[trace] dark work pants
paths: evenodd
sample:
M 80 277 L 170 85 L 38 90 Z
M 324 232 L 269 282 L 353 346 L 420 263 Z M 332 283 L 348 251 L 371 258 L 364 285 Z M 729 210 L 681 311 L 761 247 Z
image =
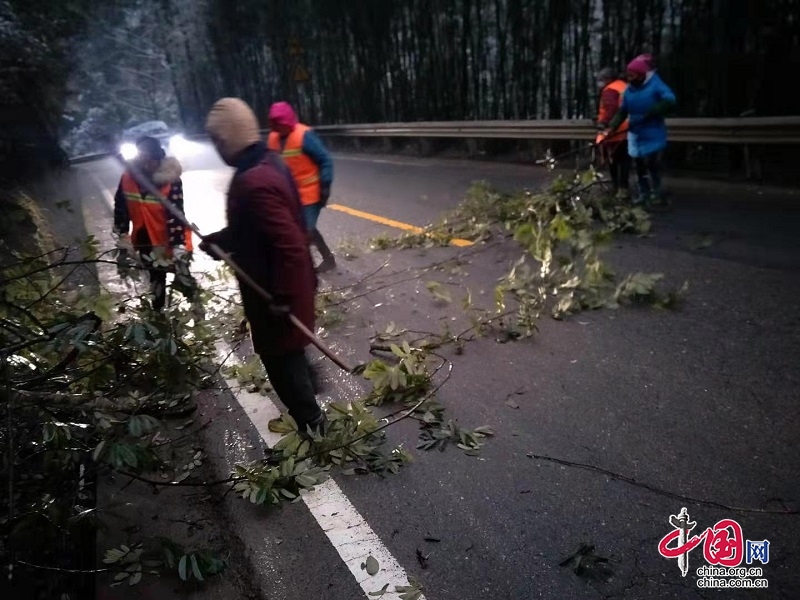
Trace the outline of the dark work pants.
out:
M 335 260 L 333 254 L 319 230 L 316 228 L 310 231 L 311 243 L 316 246 L 324 261 L 331 261 Z
M 160 312 L 164 307 L 166 303 L 166 288 L 167 274 L 171 271 L 166 268 L 153 266 L 151 261 L 148 257 L 148 253 L 142 252 L 141 257 L 143 262 L 147 267 L 153 298 L 153 309 Z M 196 282 L 190 272 L 188 266 L 188 258 L 186 262 L 176 267 L 177 270 L 173 284 L 173 288 L 181 292 L 190 302 L 194 300 L 196 291 Z
M 639 188 L 640 196 L 642 200 L 646 201 L 652 198 L 660 201 L 661 191 L 660 152 L 656 152 L 645 156 L 635 158 L 635 163 Z
M 628 153 L 628 146 L 627 139 L 619 142 L 612 142 L 609 155 L 609 169 L 614 194 L 620 191 L 628 192 L 631 164 L 631 159 Z
M 310 365 L 304 350 L 300 350 L 276 356 L 260 356 L 264 365 L 270 382 L 279 398 L 298 425 L 301 432 L 305 432 L 308 425 L 313 429 L 323 420 L 323 414 L 316 400 Z

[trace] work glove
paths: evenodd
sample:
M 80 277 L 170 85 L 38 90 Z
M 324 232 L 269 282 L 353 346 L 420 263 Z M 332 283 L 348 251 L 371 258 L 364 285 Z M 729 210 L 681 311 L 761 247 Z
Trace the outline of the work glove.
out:
M 326 205 L 330 197 L 331 190 L 330 189 L 330 185 L 322 185 L 320 191 L 320 202 L 323 207 Z
M 213 234 L 208 234 L 205 238 L 199 245 L 200 250 L 201 250 L 210 256 L 215 260 L 221 260 L 221 257 L 211 248 L 211 244 L 216 243 L 211 236 Z
M 188 252 L 183 245 L 172 248 L 172 254 L 174 270 L 177 280 L 181 285 L 187 289 L 194 287 L 195 283 L 190 270 L 191 252 Z
M 180 261 L 184 261 L 187 257 L 188 254 L 186 249 L 183 245 L 179 245 L 172 248 L 172 257 L 176 262 Z
M 124 279 L 130 274 L 132 266 L 136 262 L 134 258 L 134 249 L 131 242 L 130 237 L 127 233 L 121 233 L 115 227 L 114 234 L 117 237 L 116 242 L 117 251 L 116 260 L 117 273 L 120 278 Z

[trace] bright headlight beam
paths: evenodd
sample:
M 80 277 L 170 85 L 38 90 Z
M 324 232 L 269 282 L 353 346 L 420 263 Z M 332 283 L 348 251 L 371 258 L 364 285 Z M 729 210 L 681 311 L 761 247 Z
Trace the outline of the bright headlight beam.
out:
M 129 161 L 135 158 L 138 154 L 138 150 L 135 144 L 129 143 L 123 143 L 120 147 L 120 153 L 125 161 Z

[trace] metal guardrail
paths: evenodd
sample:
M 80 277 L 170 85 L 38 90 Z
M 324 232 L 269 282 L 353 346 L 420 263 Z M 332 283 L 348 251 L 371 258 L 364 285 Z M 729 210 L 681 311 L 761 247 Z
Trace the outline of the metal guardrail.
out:
M 317 126 L 315 130 L 324 135 L 355 137 L 416 137 L 568 140 L 593 140 L 597 132 L 595 125 L 590 120 L 530 120 L 526 121 L 464 121 L 368 124 Z M 784 117 L 733 118 L 719 119 L 667 119 L 668 137 L 671 142 L 681 142 L 733 144 L 800 144 L 800 116 Z
M 562 140 L 593 140 L 597 132 L 595 125 L 590 120 L 544 120 L 510 121 L 497 120 L 493 121 L 459 121 L 334 125 L 315 126 L 315 130 L 324 135 L 346 137 L 381 137 L 517 139 Z M 668 137 L 671 142 L 748 145 L 753 144 L 800 144 L 800 116 L 784 117 L 763 117 L 704 119 L 699 118 L 681 119 L 667 119 Z M 101 153 L 70 158 L 70 164 L 78 164 L 104 158 L 111 154 Z M 192 134 L 185 137 L 199 141 L 209 140 L 205 134 Z
M 81 155 L 76 157 L 69 158 L 69 163 L 72 165 L 90 162 L 111 156 L 111 153 L 98 153 L 94 154 Z

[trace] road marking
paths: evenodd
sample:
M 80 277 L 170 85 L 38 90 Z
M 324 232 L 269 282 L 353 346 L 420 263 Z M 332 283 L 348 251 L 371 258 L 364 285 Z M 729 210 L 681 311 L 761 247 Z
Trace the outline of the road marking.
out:
M 399 600 L 400 594 L 395 591 L 395 586 L 409 586 L 407 573 L 385 546 L 378 536 L 349 500 L 333 479 L 329 479 L 309 492 L 302 494 L 302 499 L 321 528 L 366 595 L 381 589 L 388 583 L 389 587 L 383 597 L 387 600 Z M 236 381 L 225 379 L 226 383 L 264 441 L 270 446 L 274 446 L 282 435 L 269 431 L 268 420 L 280 417 L 280 411 L 272 399 L 268 400 L 259 394 L 244 391 Z M 360 567 L 372 555 L 379 563 L 380 571 L 373 577 Z M 218 348 L 222 357 L 228 356 L 230 350 L 219 344 Z M 420 600 L 425 600 L 425 596 L 420 596 Z
M 382 597 L 386 600 L 400 600 L 400 594 L 395 591 L 395 586 L 409 586 L 407 573 L 331 477 L 310 492 L 302 494 L 303 501 L 363 591 L 367 599 L 372 592 L 380 590 L 384 585 L 389 584 L 387 591 Z M 266 444 L 272 448 L 282 435 L 269 431 L 268 424 L 270 419 L 280 417 L 280 411 L 274 400 L 243 390 L 236 380 L 224 378 L 234 398 L 242 408 Z M 360 566 L 371 555 L 379 562 L 380 570 L 375 576 L 371 576 Z M 221 359 L 234 356 L 228 345 L 218 341 L 217 350 Z M 113 207 L 113 196 L 101 183 L 98 178 L 93 177 L 108 204 Z M 418 600 L 427 600 L 421 595 Z
M 387 226 L 415 233 L 421 233 L 425 230 L 418 226 L 394 220 L 339 204 L 327 204 L 328 208 L 354 216 L 368 220 Z M 455 238 L 450 241 L 451 246 L 464 247 L 473 245 L 472 241 Z

